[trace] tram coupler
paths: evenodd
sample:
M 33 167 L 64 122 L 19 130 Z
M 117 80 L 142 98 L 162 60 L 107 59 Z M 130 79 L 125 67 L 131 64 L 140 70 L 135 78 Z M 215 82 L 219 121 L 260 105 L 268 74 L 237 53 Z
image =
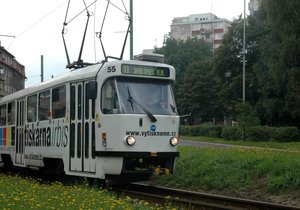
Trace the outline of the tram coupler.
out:
M 163 175 L 161 174 L 169 175 L 170 173 L 170 169 L 166 168 L 161 168 L 161 166 L 157 166 L 153 168 L 153 174 L 156 175 Z

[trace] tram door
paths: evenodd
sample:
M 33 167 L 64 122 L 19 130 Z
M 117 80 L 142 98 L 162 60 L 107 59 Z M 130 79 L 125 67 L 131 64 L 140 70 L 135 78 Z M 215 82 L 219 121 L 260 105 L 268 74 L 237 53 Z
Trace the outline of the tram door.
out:
M 70 132 L 70 170 L 73 171 L 89 172 L 93 173 L 96 171 L 95 152 L 95 100 L 87 99 L 86 94 L 86 90 L 85 86 L 87 82 L 81 82 L 77 83 L 72 83 L 70 90 Z
M 24 159 L 25 141 L 25 134 L 24 130 L 25 118 L 25 99 L 22 99 L 17 101 L 17 107 L 16 130 L 16 140 L 15 145 L 16 143 L 16 150 L 15 155 L 16 153 L 15 162 L 17 164 L 24 164 Z

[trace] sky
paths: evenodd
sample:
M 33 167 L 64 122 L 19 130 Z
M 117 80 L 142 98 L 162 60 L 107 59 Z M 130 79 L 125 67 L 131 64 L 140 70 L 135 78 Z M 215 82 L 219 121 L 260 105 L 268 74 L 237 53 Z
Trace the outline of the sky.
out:
M 90 17 L 85 43 L 81 58 L 87 62 L 96 62 L 100 61 L 104 58 L 99 39 L 94 34 L 100 31 L 107 3 L 107 0 L 99 0 L 94 4 L 92 4 L 95 0 L 70 0 L 69 10 L 66 17 L 68 0 L 0 0 L 0 35 L 9 35 L 16 38 L 0 36 L 1 45 L 15 56 L 16 60 L 25 66 L 25 70 L 27 78 L 25 85 L 27 87 L 40 82 L 41 56 L 43 54 L 44 62 L 44 80 L 69 72 L 70 70 L 66 68 L 67 61 L 62 36 L 63 22 L 68 23 L 65 27 L 64 34 L 71 63 L 78 59 L 83 33 L 87 19 L 87 13 L 84 11 L 85 5 L 93 5 L 88 8 Z M 164 36 L 170 32 L 170 26 L 174 17 L 182 17 L 194 14 L 210 13 L 211 12 L 221 18 L 225 18 L 231 21 L 243 13 L 244 9 L 244 0 L 133 0 L 133 49 L 134 55 L 139 54 L 145 49 L 153 49 L 154 46 L 161 47 L 163 43 Z M 101 35 L 106 55 L 120 57 L 122 46 L 124 41 L 128 23 L 126 11 L 129 12 L 129 0 L 110 0 L 114 5 L 109 6 Z M 129 59 L 129 38 L 124 53 L 124 59 Z M 246 11 L 248 14 L 248 4 L 249 0 L 246 0 Z M 82 10 L 84 12 L 77 16 Z

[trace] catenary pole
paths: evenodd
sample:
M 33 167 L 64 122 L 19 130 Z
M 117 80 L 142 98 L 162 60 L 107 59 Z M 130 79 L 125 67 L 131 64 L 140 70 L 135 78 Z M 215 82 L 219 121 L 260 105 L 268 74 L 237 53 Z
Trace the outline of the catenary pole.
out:
M 44 80 L 44 58 L 42 54 L 41 57 L 41 76 L 40 74 L 41 78 L 41 82 L 45 81 Z
M 131 21 L 130 28 L 130 60 L 133 60 L 133 0 L 130 0 L 130 16 L 131 20 L 129 21 Z
M 244 12 L 243 27 L 243 102 L 245 102 L 245 81 L 246 83 L 245 78 L 245 54 L 246 54 L 245 50 L 246 34 L 246 29 L 245 31 L 246 25 L 246 0 L 244 0 Z

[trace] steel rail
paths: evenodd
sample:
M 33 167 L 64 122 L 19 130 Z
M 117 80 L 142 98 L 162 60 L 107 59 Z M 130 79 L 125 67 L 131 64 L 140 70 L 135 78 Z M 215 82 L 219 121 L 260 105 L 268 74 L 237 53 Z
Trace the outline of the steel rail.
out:
M 148 200 L 151 202 L 158 202 L 162 204 L 168 204 L 172 203 L 174 206 L 178 206 L 184 209 L 212 209 L 235 210 L 253 209 L 266 210 L 293 210 L 300 209 L 299 207 L 289 206 L 278 204 L 265 202 L 232 197 L 202 193 L 184 190 L 150 185 L 146 184 L 138 183 L 133 183 L 129 185 L 112 189 L 120 193 L 133 196 L 142 199 Z

